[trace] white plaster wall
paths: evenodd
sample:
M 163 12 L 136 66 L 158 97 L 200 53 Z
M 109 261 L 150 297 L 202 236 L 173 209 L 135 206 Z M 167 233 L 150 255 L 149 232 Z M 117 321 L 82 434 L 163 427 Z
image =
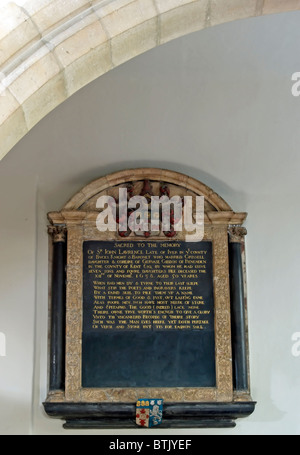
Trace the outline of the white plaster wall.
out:
M 51 210 L 59 210 L 69 197 L 92 179 L 122 168 L 148 166 L 163 167 L 189 174 L 210 186 L 229 202 L 235 211 L 249 211 L 247 250 L 252 396 L 258 403 L 255 413 L 247 419 L 239 421 L 235 430 L 192 430 L 201 434 L 300 434 L 300 358 L 292 355 L 292 333 L 300 331 L 300 243 L 298 237 L 299 222 L 300 164 L 300 99 L 291 96 L 291 75 L 299 70 L 300 12 L 247 20 L 205 30 L 170 43 L 145 54 L 105 75 L 78 93 L 54 111 L 31 131 L 0 164 L 0 331 L 6 335 L 6 357 L 0 357 L 0 434 L 63 434 L 62 422 L 49 419 L 43 412 L 42 403 L 46 396 L 47 384 L 47 246 L 46 213 Z M 176 430 L 176 434 L 189 434 L 193 432 Z

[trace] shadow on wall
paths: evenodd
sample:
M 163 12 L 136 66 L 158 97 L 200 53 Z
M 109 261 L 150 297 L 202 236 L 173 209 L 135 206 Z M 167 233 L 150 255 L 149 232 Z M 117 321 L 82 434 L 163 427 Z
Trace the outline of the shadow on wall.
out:
M 31 405 L 30 401 L 26 401 L 23 396 L 13 390 L 2 390 L 0 396 L 1 409 L 0 422 L 0 435 L 26 435 L 30 434 L 31 430 Z

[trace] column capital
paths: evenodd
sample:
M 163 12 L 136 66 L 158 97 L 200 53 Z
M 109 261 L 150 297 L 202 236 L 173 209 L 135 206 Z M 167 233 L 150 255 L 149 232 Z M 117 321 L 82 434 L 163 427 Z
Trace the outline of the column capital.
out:
M 243 242 L 243 238 L 247 235 L 247 230 L 245 227 L 239 226 L 232 226 L 234 227 L 229 227 L 228 231 L 230 244 L 231 243 L 239 243 Z
M 54 243 L 65 242 L 66 240 L 66 236 L 67 230 L 66 226 L 61 226 L 63 225 L 57 226 L 51 225 L 49 226 L 48 227 L 48 233 L 51 237 L 52 235 L 53 241 Z

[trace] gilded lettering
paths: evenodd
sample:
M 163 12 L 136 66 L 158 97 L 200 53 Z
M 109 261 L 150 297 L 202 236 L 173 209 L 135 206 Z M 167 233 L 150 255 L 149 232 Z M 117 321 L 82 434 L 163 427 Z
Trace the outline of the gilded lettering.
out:
M 93 300 L 91 310 L 91 330 L 204 330 L 213 325 L 211 309 L 207 307 L 207 300 L 205 295 L 201 295 L 201 275 L 208 273 L 209 254 L 206 250 L 193 249 L 192 245 L 183 250 L 179 250 L 181 242 L 136 242 L 116 242 L 115 244 L 94 250 L 90 247 L 87 251 L 87 270 L 91 278 Z

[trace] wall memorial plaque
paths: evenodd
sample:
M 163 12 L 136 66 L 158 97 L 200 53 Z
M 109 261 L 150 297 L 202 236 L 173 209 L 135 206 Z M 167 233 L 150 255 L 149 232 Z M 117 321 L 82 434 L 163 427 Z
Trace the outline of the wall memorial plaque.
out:
M 51 312 L 50 343 L 49 391 L 44 407 L 49 416 L 66 419 L 65 428 L 136 428 L 136 404 L 147 398 L 144 403 L 164 402 L 160 428 L 172 427 L 183 428 L 234 426 L 236 418 L 249 416 L 254 410 L 255 404 L 251 399 L 249 381 L 246 296 L 245 292 L 244 227 L 245 213 L 235 213 L 225 201 L 205 185 L 183 174 L 157 169 L 125 170 L 94 181 L 74 196 L 60 212 L 51 212 L 48 216 L 50 222 L 52 279 L 50 308 Z M 202 201 L 202 218 L 198 218 L 198 200 Z M 191 223 L 198 236 L 191 236 Z M 165 216 L 166 206 L 169 210 L 169 218 Z M 159 204 L 163 201 L 170 201 L 169 205 Z

